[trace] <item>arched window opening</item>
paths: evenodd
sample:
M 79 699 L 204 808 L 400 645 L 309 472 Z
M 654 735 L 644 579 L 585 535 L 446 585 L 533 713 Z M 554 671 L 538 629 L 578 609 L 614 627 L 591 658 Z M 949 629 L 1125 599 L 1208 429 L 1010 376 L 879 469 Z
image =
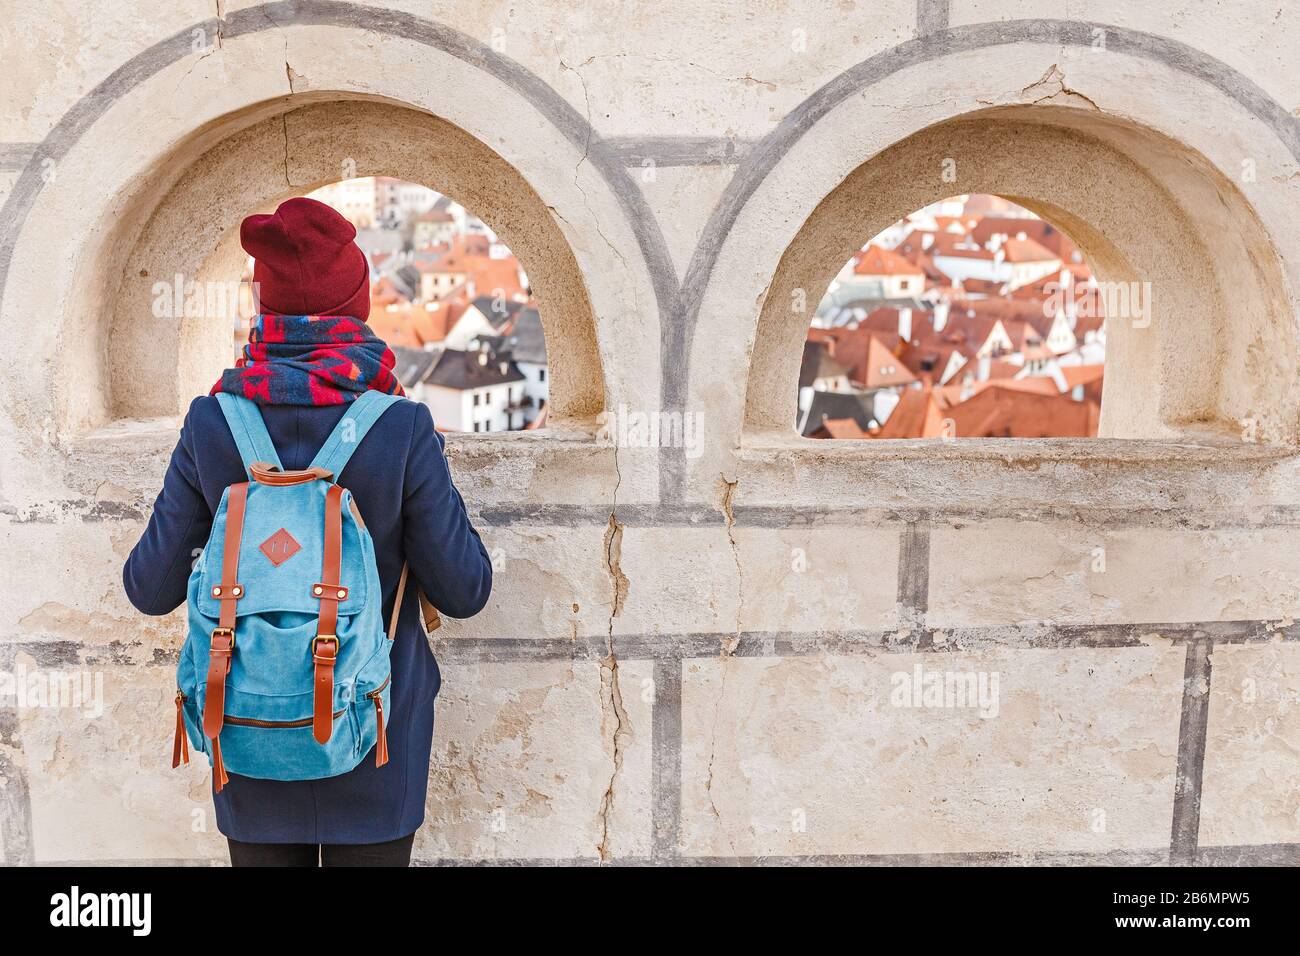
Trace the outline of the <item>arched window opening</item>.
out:
M 453 199 L 424 186 L 390 177 L 372 176 L 339 181 L 305 194 L 336 209 L 357 228 L 356 240 L 370 263 L 371 303 L 368 325 L 390 346 L 396 358 L 395 374 L 410 398 L 428 405 L 441 432 L 499 432 L 541 428 L 546 423 L 548 392 L 547 359 L 541 320 L 525 271 L 517 257 L 480 218 Z M 234 345 L 237 358 L 242 353 L 256 309 L 252 287 L 252 258 L 245 260 Z
M 253 313 L 250 290 L 240 293 L 248 258 L 239 241 L 240 223 L 248 214 L 272 212 L 283 200 L 364 177 L 336 198 L 362 225 L 362 243 L 373 255 L 371 325 L 410 365 L 397 368 L 413 397 L 429 403 L 440 429 L 514 434 L 530 426 L 558 433 L 589 434 L 606 400 L 594 311 L 576 258 L 553 210 L 516 168 L 463 129 L 424 112 L 367 99 L 313 103 L 272 115 L 232 115 L 200 141 L 168 153 L 154 165 L 166 182 L 141 185 L 130 211 L 114 213 L 112 231 L 92 235 L 95 269 L 83 268 L 75 294 L 96 306 L 90 317 L 103 326 L 106 348 L 69 358 L 86 366 L 73 393 L 60 400 L 61 418 L 70 429 L 104 424 L 114 419 L 174 418 L 210 389 Z M 457 388 L 450 409 L 438 410 L 430 381 L 412 376 L 436 351 L 450 367 L 455 356 L 480 364 L 462 374 L 466 384 L 498 362 L 507 349 L 530 385 L 495 386 L 479 393 L 480 417 L 474 416 L 473 389 Z M 466 301 L 456 305 L 483 317 L 475 335 L 466 321 L 448 343 L 455 320 L 432 333 L 421 330 L 459 285 Z M 385 280 L 409 265 L 418 273 L 409 290 L 396 295 Z M 435 266 L 428 279 L 419 270 L 424 259 Z M 349 155 L 338 155 L 341 141 L 354 146 Z M 102 286 L 113 294 L 93 297 Z
M 844 264 L 817 306 L 805 342 L 798 386 L 797 431 L 811 438 L 912 439 L 1096 437 L 1100 418 L 1106 342 L 1104 294 L 1076 243 L 1059 228 L 1004 198 L 984 193 L 950 197 L 922 208 L 878 233 Z

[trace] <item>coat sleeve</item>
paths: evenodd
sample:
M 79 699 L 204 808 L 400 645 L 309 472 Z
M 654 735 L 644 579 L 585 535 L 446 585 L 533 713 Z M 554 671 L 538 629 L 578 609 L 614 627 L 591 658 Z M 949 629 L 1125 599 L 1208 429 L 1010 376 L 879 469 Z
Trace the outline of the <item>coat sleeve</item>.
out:
M 193 563 L 209 538 L 213 515 L 200 489 L 192 442 L 194 434 L 188 414 L 167 470 L 162 489 L 156 500 L 145 531 L 127 559 L 123 571 L 123 582 L 128 599 L 140 611 L 149 615 L 166 615 L 186 601 L 188 580 Z
M 492 583 L 492 565 L 481 539 L 469 520 L 462 497 L 454 486 L 444 454 L 444 439 L 435 429 L 429 408 L 417 402 L 404 481 L 402 513 L 404 549 L 414 578 L 429 599 L 440 612 L 454 618 L 469 618 L 483 609 L 490 595 Z

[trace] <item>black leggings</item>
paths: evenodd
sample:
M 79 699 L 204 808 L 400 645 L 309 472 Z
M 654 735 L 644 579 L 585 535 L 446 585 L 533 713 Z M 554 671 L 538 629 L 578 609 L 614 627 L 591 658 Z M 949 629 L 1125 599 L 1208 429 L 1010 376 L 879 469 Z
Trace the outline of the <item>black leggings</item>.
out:
M 371 844 L 303 844 L 249 843 L 228 839 L 231 865 L 235 867 L 407 867 L 410 863 L 414 834 L 386 842 Z

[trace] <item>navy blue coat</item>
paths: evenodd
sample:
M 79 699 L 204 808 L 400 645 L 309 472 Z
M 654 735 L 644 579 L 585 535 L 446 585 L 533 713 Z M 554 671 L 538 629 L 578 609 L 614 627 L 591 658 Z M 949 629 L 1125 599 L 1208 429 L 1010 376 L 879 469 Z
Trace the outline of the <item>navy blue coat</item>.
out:
M 230 783 L 214 799 L 219 831 L 238 841 L 273 843 L 377 843 L 412 834 L 423 823 L 436 694 L 441 684 L 439 669 L 426 641 L 415 589 L 407 587 L 391 658 L 393 694 L 388 728 L 389 762 L 378 769 L 370 758 L 345 775 L 314 781 L 266 781 L 230 774 Z M 489 599 L 492 565 L 453 482 L 428 408 L 420 403 L 400 402 L 386 411 L 359 445 L 338 480 L 352 492 L 373 539 L 384 598 L 384 621 L 388 620 L 403 562 L 409 559 L 412 579 L 444 615 L 461 619 L 478 613 Z M 215 509 L 226 486 L 247 479 L 244 468 L 216 398 L 202 396 L 192 402 L 146 530 L 126 562 L 123 577 L 127 595 L 137 609 L 149 615 L 166 615 L 184 603 L 193 560 L 207 542 Z M 344 412 L 343 406 L 261 406 L 265 423 L 285 469 L 306 468 Z

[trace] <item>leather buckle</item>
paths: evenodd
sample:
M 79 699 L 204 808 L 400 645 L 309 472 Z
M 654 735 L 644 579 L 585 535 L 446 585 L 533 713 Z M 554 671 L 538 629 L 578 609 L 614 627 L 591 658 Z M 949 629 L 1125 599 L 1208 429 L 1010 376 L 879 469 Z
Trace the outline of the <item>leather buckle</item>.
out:
M 323 663 L 331 663 L 336 659 L 338 651 L 339 644 L 337 636 L 333 635 L 316 635 L 311 641 L 310 648 L 313 659 L 319 660 Z M 317 649 L 318 642 L 325 641 L 332 642 L 333 646 L 333 653 L 327 657 L 322 658 Z
M 219 651 L 225 653 L 233 652 L 235 644 L 235 633 L 233 628 L 222 627 L 218 627 L 213 630 L 211 638 L 211 651 L 215 652 Z M 220 638 L 224 638 L 228 640 L 228 646 L 224 647 L 218 647 L 216 642 Z

